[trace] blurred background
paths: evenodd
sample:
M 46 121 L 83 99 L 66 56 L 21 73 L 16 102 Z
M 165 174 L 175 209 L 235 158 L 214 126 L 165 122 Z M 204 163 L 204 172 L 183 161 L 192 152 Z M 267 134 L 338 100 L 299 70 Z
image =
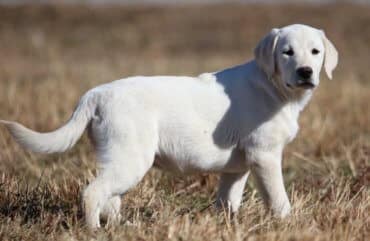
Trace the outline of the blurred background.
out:
M 267 222 L 255 229 L 248 229 L 257 223 L 256 219 L 242 219 L 247 230 L 242 231 L 263 239 L 272 232 L 283 235 L 288 232 L 305 233 L 301 230 L 317 230 L 324 235 L 322 240 L 338 240 L 349 232 L 356 232 L 358 240 L 364 240 L 369 231 L 369 221 L 366 215 L 370 180 L 370 64 L 370 4 L 367 0 L 349 1 L 319 0 L 293 1 L 216 0 L 186 1 L 145 0 L 141 1 L 95 0 L 90 1 L 66 0 L 47 1 L 43 0 L 0 0 L 0 118 L 19 121 L 27 126 L 40 131 L 48 131 L 58 127 L 68 119 L 81 95 L 93 86 L 132 75 L 194 75 L 218 70 L 245 62 L 253 58 L 253 49 L 263 36 L 272 28 L 297 23 L 307 24 L 323 30 L 339 51 L 339 67 L 334 71 L 333 80 L 328 80 L 323 73 L 320 86 L 299 120 L 301 130 L 294 142 L 286 149 L 284 161 L 284 174 L 289 192 L 296 201 L 301 199 L 302 209 L 314 216 L 317 223 L 309 223 L 311 219 L 298 219 L 286 226 L 274 226 Z M 12 229 L 22 230 L 22 226 L 11 226 L 7 220 L 18 218 L 22 221 L 30 219 L 36 226 L 31 225 L 29 238 L 38 237 L 40 228 L 51 231 L 66 228 L 75 234 L 76 224 L 80 225 L 81 216 L 78 207 L 79 191 L 92 177 L 96 171 L 92 147 L 85 136 L 74 149 L 65 154 L 47 156 L 34 154 L 23 150 L 16 145 L 5 130 L 0 128 L 0 224 Z M 179 177 L 153 169 L 142 183 L 126 197 L 125 217 L 130 220 L 137 216 L 137 221 L 148 230 L 156 222 L 158 232 L 142 233 L 134 229 L 132 233 L 134 241 L 139 232 L 143 240 L 161 240 L 171 234 L 164 232 L 172 225 L 165 222 L 176 218 L 178 213 L 192 213 L 212 203 L 217 185 L 217 175 L 200 175 L 188 177 Z M 337 220 L 336 209 L 326 203 L 316 203 L 333 194 L 334 201 L 337 193 L 348 193 L 348 199 L 360 198 L 356 206 L 367 206 L 357 216 L 355 209 L 348 211 L 350 216 L 342 222 Z M 215 222 L 216 231 L 208 233 L 198 229 L 198 236 L 187 236 L 190 239 L 206 240 L 223 231 L 231 239 L 236 232 L 228 233 L 228 227 Z M 21 197 L 30 184 L 34 188 L 35 202 L 31 209 L 27 209 L 30 201 Z M 39 208 L 52 220 L 60 220 L 50 225 L 41 214 L 28 216 L 28 211 Z M 49 201 L 61 209 L 42 209 L 39 205 L 39 198 Z M 45 186 L 49 196 L 43 197 L 39 188 L 40 183 Z M 197 216 L 192 217 L 194 222 L 202 223 L 207 221 Z M 331 210 L 325 217 L 309 208 L 325 212 Z M 253 184 L 249 184 L 246 190 L 253 195 Z M 155 216 L 156 212 L 165 208 L 169 211 Z M 4 230 L 0 228 L 0 236 L 9 238 Z M 245 205 L 244 213 L 255 213 Z M 365 190 L 365 196 L 357 195 L 361 190 Z M 303 200 L 309 193 L 313 199 Z M 343 222 L 338 226 L 328 225 Z M 351 224 L 358 221 L 356 228 Z M 337 213 L 348 213 L 342 210 Z

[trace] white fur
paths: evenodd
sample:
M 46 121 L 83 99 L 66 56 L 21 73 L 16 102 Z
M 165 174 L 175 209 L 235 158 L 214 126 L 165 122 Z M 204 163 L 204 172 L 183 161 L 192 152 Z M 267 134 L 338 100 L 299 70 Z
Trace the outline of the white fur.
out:
M 300 112 L 310 99 L 313 89 L 299 88 L 300 79 L 295 70 L 302 66 L 311 66 L 313 71 L 312 81 L 316 87 L 319 82 L 319 74 L 324 61 L 328 76 L 336 66 L 338 56 L 334 47 L 321 31 L 304 25 L 291 25 L 280 29 L 274 29 L 260 43 L 255 50 L 256 60 L 215 73 L 208 73 L 195 77 L 158 76 L 154 77 L 132 77 L 99 86 L 87 92 L 80 101 L 72 117 L 66 125 L 53 132 L 43 134 L 32 131 L 14 122 L 2 121 L 20 144 L 35 151 L 44 152 L 61 152 L 73 146 L 87 126 L 97 150 L 101 170 L 98 176 L 84 191 L 84 203 L 87 223 L 91 229 L 100 227 L 99 217 L 101 213 L 109 216 L 112 221 L 119 219 L 120 196 L 139 182 L 150 168 L 155 165 L 171 171 L 183 173 L 204 172 L 222 172 L 218 197 L 218 203 L 227 205 L 233 212 L 237 210 L 240 204 L 244 186 L 250 170 L 255 177 L 265 203 L 277 216 L 284 217 L 290 212 L 290 205 L 284 186 L 281 167 L 283 147 L 295 137 L 298 130 L 297 120 Z M 285 48 L 292 48 L 295 54 L 291 57 L 283 53 Z M 314 47 L 321 52 L 316 55 L 311 54 Z

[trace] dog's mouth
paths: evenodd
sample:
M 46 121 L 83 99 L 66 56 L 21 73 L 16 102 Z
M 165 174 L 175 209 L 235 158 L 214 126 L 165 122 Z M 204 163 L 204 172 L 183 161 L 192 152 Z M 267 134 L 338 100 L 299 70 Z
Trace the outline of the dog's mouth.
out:
M 316 85 L 314 83 L 310 82 L 309 82 L 303 81 L 305 82 L 301 82 L 295 85 L 292 85 L 288 83 L 286 83 L 286 86 L 291 89 L 299 88 L 302 89 L 312 89 L 316 87 Z
M 314 83 L 310 82 L 302 82 L 298 84 L 297 87 L 305 89 L 312 89 L 316 87 L 316 85 Z

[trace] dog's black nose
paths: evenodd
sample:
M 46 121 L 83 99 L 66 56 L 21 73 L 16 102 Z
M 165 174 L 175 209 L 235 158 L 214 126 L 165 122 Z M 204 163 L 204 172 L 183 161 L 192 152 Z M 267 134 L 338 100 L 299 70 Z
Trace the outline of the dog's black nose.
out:
M 308 79 L 311 78 L 311 77 L 313 73 L 313 71 L 311 67 L 301 67 L 297 69 L 297 72 L 298 76 L 304 79 Z

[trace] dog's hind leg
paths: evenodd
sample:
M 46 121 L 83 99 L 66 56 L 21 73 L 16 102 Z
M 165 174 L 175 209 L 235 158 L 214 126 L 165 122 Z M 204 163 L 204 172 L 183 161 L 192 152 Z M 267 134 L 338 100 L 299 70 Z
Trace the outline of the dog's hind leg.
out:
M 85 213 L 85 217 L 87 225 L 89 229 L 93 230 L 100 227 L 100 213 L 102 208 L 109 198 L 109 189 L 111 188 L 106 188 L 104 180 L 100 177 L 99 177 L 88 185 L 88 187 L 84 190 L 83 197 L 83 205 Z
M 111 211 L 114 212 L 113 216 L 108 217 L 108 221 L 119 217 L 119 212 L 120 200 L 116 197 L 123 194 L 138 183 L 143 177 L 153 164 L 154 158 L 154 149 L 148 154 L 148 149 L 142 148 L 142 153 L 135 151 L 140 149 L 130 145 L 131 149 L 119 147 L 110 150 L 104 154 L 105 158 L 111 159 L 102 165 L 103 167 L 100 173 L 94 181 L 88 185 L 84 192 L 83 199 L 85 209 L 86 221 L 89 228 L 93 230 L 100 227 L 100 214 L 107 214 L 107 206 L 109 211 L 108 215 L 112 215 Z
M 90 128 L 90 136 L 96 148 L 100 170 L 96 179 L 88 185 L 83 194 L 83 200 L 87 225 L 91 229 L 95 229 L 100 227 L 100 214 L 104 216 L 108 215 L 108 221 L 116 221 L 120 217 L 119 213 L 120 209 L 120 196 L 136 185 L 144 176 L 153 164 L 158 142 L 158 132 L 153 119 L 137 116 L 130 112 L 108 112 L 103 107 L 92 122 Z M 114 103 L 110 103 L 109 107 L 114 109 Z
M 116 195 L 107 200 L 107 201 L 104 205 L 101 212 L 101 217 L 106 220 L 106 221 L 108 225 L 113 224 L 119 224 L 119 223 L 121 220 L 120 208 L 121 206 L 121 197 L 120 195 Z

